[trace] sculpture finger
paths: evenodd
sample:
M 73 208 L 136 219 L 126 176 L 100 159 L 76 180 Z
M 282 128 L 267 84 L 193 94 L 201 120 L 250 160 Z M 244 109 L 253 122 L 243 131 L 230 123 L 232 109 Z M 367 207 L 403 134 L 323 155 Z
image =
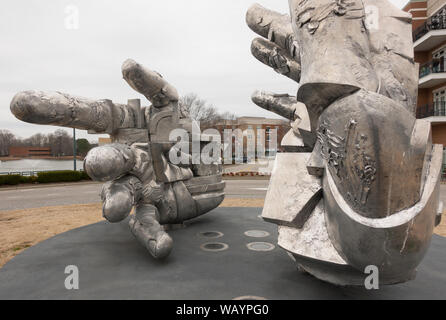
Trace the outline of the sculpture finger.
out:
M 307 132 L 311 132 L 311 124 L 308 112 L 305 104 L 298 102 L 296 98 L 287 94 L 278 94 L 256 91 L 252 96 L 252 100 L 255 104 L 264 109 L 275 113 L 291 121 L 293 130 L 297 134 L 301 135 L 303 131 Z
M 101 147 L 97 147 L 89 151 L 84 161 L 84 169 L 91 178 L 96 181 L 112 181 L 128 173 L 135 167 L 136 159 L 134 152 L 129 146 L 122 144 L 109 144 Z
M 169 103 L 178 101 L 179 97 L 177 90 L 166 81 L 165 81 L 161 75 L 144 67 L 133 60 L 129 59 L 122 64 L 122 73 L 124 78 L 133 89 L 142 94 L 156 107 L 163 107 L 168 105 Z
M 269 41 L 261 38 L 257 38 L 252 41 L 251 51 L 255 58 L 274 69 L 275 71 L 292 79 L 298 82 L 300 81 L 301 69 L 300 64 L 289 55 L 282 49 L 280 47 Z
M 11 112 L 19 119 L 26 122 L 38 124 L 61 126 L 110 133 L 115 126 L 113 116 L 113 108 L 122 107 L 126 106 L 115 105 L 109 100 L 94 100 L 70 95 L 58 92 L 46 92 L 33 90 L 31 91 L 24 91 L 16 94 L 12 100 L 10 106 Z
M 130 213 L 133 207 L 139 200 L 141 196 L 142 184 L 140 180 L 134 176 L 129 175 L 105 184 L 102 189 L 101 196 L 103 203 L 103 217 L 113 223 L 119 222 L 125 219 Z
M 255 32 L 261 36 L 276 44 L 287 52 L 291 57 L 299 62 L 300 58 L 298 45 L 293 32 L 291 21 L 291 17 L 288 15 L 279 13 L 265 8 L 258 4 L 254 4 L 247 12 L 246 19 L 248 26 Z
M 252 100 L 255 104 L 264 109 L 275 113 L 291 121 L 295 121 L 295 113 L 297 101 L 295 97 L 290 96 L 287 94 L 278 94 L 268 93 L 261 91 L 255 91 L 252 96 Z

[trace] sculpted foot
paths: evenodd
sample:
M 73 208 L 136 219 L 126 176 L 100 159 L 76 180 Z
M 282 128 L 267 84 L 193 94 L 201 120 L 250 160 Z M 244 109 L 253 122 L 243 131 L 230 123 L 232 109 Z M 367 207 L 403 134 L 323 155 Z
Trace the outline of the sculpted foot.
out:
M 159 222 L 159 218 L 157 208 L 152 205 L 139 205 L 136 209 L 135 216 L 132 216 L 129 222 L 130 228 L 134 235 L 143 246 L 147 248 L 147 249 L 154 258 L 159 259 L 167 257 L 171 252 L 173 245 L 173 240 L 163 229 Z
M 161 259 L 167 257 L 170 253 L 172 249 L 173 245 L 173 241 L 171 237 L 164 231 L 160 231 L 156 234 L 155 239 L 153 239 L 149 240 L 146 247 L 154 258 Z

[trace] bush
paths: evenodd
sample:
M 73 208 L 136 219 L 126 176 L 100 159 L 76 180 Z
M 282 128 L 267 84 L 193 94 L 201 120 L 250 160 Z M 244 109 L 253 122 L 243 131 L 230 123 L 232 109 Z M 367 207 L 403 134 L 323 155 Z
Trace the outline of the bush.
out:
M 0 185 L 16 185 L 20 183 L 22 177 L 19 175 L 0 175 Z
M 37 181 L 37 176 L 21 176 L 20 181 L 20 183 L 36 183 Z
M 68 170 L 64 171 L 57 171 L 43 172 L 39 172 L 37 178 L 37 182 L 42 183 L 66 182 L 71 182 L 80 181 L 82 178 L 82 173 L 77 171 L 71 171 Z
M 81 180 L 91 180 L 90 176 L 88 176 L 88 174 L 84 171 L 82 171 L 81 174 Z
M 74 171 L 67 170 L 65 171 L 58 171 L 38 172 L 37 176 L 6 175 L 0 175 L 0 185 L 16 185 L 20 183 L 44 183 L 67 182 L 74 182 L 84 180 L 91 180 L 91 179 L 86 172 Z

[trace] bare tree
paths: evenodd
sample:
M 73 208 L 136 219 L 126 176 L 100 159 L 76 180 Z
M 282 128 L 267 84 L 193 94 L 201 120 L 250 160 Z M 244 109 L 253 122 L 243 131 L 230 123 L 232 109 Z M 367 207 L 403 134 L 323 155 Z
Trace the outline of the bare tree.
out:
M 38 133 L 28 138 L 23 140 L 23 142 L 25 145 L 32 146 L 36 146 L 41 147 L 46 146 L 48 142 L 47 140 L 47 136 L 43 134 L 39 133 Z
M 72 136 L 62 129 L 58 129 L 53 133 L 48 135 L 48 145 L 50 146 L 52 155 L 55 156 L 66 156 L 73 155 L 73 140 Z
M 46 147 L 51 147 L 51 154 L 54 156 L 69 156 L 73 155 L 73 137 L 66 131 L 62 129 L 58 129 L 53 133 L 46 134 L 38 133 L 28 138 L 22 139 L 16 136 L 8 130 L 0 130 L 0 156 L 9 156 L 9 147 L 14 146 Z
M 230 112 L 227 111 L 225 112 L 224 113 L 220 115 L 220 118 L 224 120 L 234 120 L 238 117 L 236 115 Z
M 9 154 L 9 147 L 15 144 L 16 141 L 18 140 L 13 133 L 12 133 L 8 130 L 0 130 L 0 156 L 8 156 Z
M 228 112 L 223 113 L 219 113 L 217 108 L 212 104 L 203 99 L 199 98 L 197 94 L 193 93 L 190 93 L 180 98 L 179 104 L 179 108 L 182 114 L 186 116 L 190 116 L 194 120 L 199 121 L 204 123 L 208 123 L 219 120 L 224 119 L 235 119 L 235 115 Z

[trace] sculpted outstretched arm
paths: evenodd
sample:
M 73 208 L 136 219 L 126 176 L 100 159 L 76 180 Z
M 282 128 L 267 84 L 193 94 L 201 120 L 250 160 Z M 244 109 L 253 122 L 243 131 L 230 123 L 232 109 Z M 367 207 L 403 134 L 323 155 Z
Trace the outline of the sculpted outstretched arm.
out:
M 11 112 L 20 120 L 31 123 L 69 127 L 87 130 L 92 130 L 99 133 L 111 133 L 116 129 L 123 126 L 132 126 L 131 121 L 132 117 L 128 115 L 129 111 L 125 105 L 115 104 L 109 100 L 94 100 L 70 95 L 58 92 L 47 92 L 32 90 L 20 92 L 13 97 L 10 106 Z M 121 117 L 113 116 L 121 113 L 128 116 L 124 116 L 125 121 L 122 123 L 118 122 Z

